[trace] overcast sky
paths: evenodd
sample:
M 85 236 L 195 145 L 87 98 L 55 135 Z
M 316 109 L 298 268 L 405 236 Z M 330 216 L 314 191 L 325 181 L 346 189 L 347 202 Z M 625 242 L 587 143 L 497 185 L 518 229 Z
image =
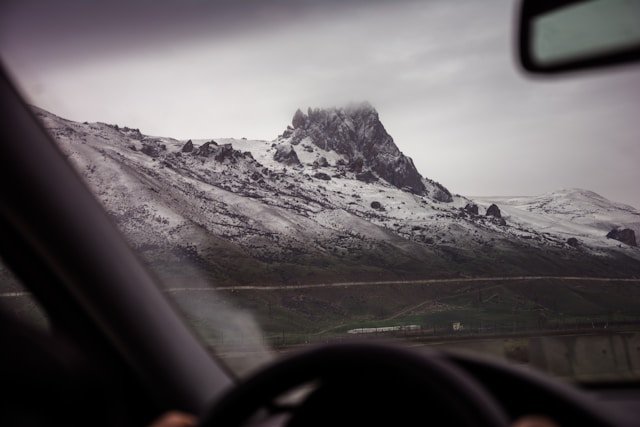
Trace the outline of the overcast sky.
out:
M 76 121 L 100 121 L 140 128 L 143 133 L 180 138 L 245 137 L 271 140 L 284 130 L 296 108 L 339 106 L 354 101 L 369 100 L 378 110 L 383 123 L 402 151 L 413 158 L 420 172 L 462 195 L 533 195 L 568 187 L 591 189 L 611 199 L 640 207 L 640 67 L 634 66 L 552 79 L 530 79 L 514 63 L 512 47 L 514 4 L 511 0 L 437 0 L 412 2 L 248 0 L 243 2 L 192 0 L 139 1 L 134 9 L 120 1 L 104 2 L 72 0 L 59 1 L 9 0 L 0 9 L 0 56 L 33 104 Z

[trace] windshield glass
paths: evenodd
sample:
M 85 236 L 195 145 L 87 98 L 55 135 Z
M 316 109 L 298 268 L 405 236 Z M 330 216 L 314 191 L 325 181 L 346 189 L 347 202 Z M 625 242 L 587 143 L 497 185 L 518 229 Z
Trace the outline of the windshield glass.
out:
M 159 2 L 151 8 L 116 1 L 105 4 L 67 0 L 55 4 L 35 1 L 7 2 L 0 17 L 0 51 L 3 61 L 39 117 L 130 242 L 163 283 L 163 290 L 206 344 L 241 375 L 284 352 L 309 344 L 371 338 L 483 353 L 534 366 L 564 379 L 584 381 L 639 379 L 640 303 L 640 191 L 640 178 L 637 112 L 640 107 L 640 74 L 637 66 L 545 79 L 525 77 L 513 59 L 515 9 L 511 1 L 277 2 Z

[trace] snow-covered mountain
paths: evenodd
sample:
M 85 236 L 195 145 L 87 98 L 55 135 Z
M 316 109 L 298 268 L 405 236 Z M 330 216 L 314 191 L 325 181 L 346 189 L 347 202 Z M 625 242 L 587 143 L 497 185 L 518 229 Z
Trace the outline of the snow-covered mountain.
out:
M 495 203 L 500 205 L 506 217 L 511 219 L 522 227 L 528 227 L 537 230 L 544 230 L 568 238 L 574 237 L 582 240 L 592 246 L 599 246 L 608 233 L 616 229 L 628 229 L 633 230 L 635 236 L 640 236 L 640 212 L 631 206 L 611 201 L 591 191 L 573 188 L 565 189 L 534 197 L 490 197 L 478 198 L 474 199 L 484 205 Z M 620 244 L 610 241 L 607 243 Z
M 204 274 L 211 284 L 314 283 L 332 281 L 527 274 L 621 276 L 640 275 L 640 248 L 606 237 L 612 229 L 630 229 L 640 233 L 640 211 L 582 190 L 568 190 L 530 198 L 468 198 L 451 194 L 445 187 L 419 174 L 410 158 L 403 155 L 383 126 L 375 109 L 366 103 L 339 109 L 296 111 L 290 126 L 274 141 L 236 139 L 180 140 L 142 135 L 138 130 L 101 123 L 76 123 L 33 108 L 136 249 L 156 270 L 172 279 L 172 286 L 189 285 L 190 278 Z
M 444 186 L 422 177 L 415 167 L 412 160 L 400 151 L 380 121 L 377 111 L 367 102 L 351 105 L 345 108 L 319 109 L 308 109 L 306 116 L 299 108 L 295 113 L 291 124 L 278 139 L 281 144 L 300 145 L 301 150 L 313 153 L 315 147 L 329 153 L 339 154 L 338 166 L 348 166 L 340 170 L 354 173 L 351 177 L 365 182 L 372 182 L 382 179 L 396 187 L 420 195 L 426 195 L 437 201 L 452 202 L 452 195 Z M 312 160 L 324 163 L 319 157 Z

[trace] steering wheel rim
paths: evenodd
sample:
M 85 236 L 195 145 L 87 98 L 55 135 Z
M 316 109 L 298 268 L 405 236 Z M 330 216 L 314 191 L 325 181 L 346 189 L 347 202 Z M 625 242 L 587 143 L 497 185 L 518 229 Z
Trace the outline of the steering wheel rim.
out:
M 502 408 L 476 380 L 435 351 L 419 351 L 403 347 L 370 343 L 348 343 L 344 344 L 332 344 L 309 350 L 276 362 L 238 385 L 219 400 L 201 422 L 201 427 L 239 427 L 260 409 L 288 391 L 311 382 L 334 382 L 358 380 L 362 374 L 386 370 L 407 381 L 424 386 L 425 390 L 435 391 L 444 397 L 459 420 L 464 419 L 465 423 L 456 425 L 495 427 L 508 426 L 508 419 Z

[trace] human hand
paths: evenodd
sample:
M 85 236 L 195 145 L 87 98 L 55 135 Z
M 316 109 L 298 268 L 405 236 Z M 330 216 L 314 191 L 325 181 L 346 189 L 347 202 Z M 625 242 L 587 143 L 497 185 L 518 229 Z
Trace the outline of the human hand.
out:
M 159 418 L 154 421 L 149 427 L 196 427 L 197 423 L 197 419 L 192 415 L 176 411 L 171 411 L 164 414 Z

